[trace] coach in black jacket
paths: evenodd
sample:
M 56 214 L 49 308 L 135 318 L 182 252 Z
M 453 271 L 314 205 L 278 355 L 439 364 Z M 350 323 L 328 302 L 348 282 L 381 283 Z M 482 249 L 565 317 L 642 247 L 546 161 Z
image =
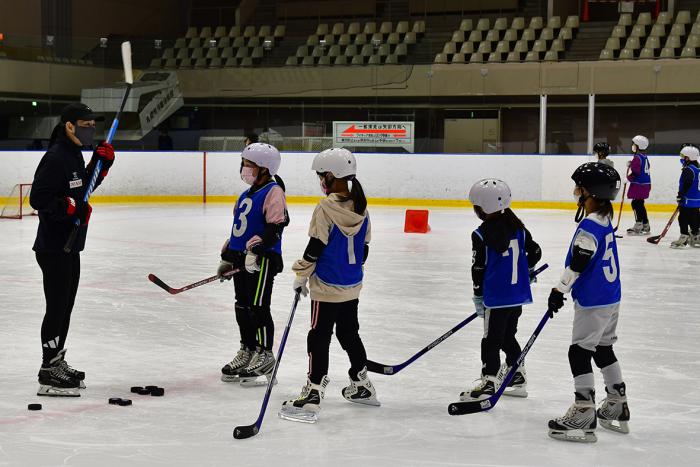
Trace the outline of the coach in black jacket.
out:
M 92 147 L 96 121 L 105 119 L 98 116 L 86 105 L 79 103 L 69 105 L 62 110 L 60 123 L 54 129 L 48 150 L 41 160 L 35 174 L 30 195 L 30 204 L 39 213 L 39 223 L 37 235 L 33 248 L 43 275 L 43 285 L 46 302 L 46 312 L 42 323 L 41 334 L 43 360 L 39 375 L 40 388 L 37 395 L 64 396 L 79 396 L 78 387 L 83 387 L 84 373 L 71 368 L 65 361 L 65 343 L 80 276 L 80 261 L 79 252 L 84 248 L 88 222 L 92 209 L 88 203 L 83 202 L 85 191 L 97 160 L 102 160 L 102 170 L 97 180 L 96 187 L 102 182 L 114 160 L 114 149 L 108 142 L 98 144 L 86 169 L 81 149 Z M 72 251 L 66 254 L 63 249 L 77 218 L 80 222 L 80 229 Z

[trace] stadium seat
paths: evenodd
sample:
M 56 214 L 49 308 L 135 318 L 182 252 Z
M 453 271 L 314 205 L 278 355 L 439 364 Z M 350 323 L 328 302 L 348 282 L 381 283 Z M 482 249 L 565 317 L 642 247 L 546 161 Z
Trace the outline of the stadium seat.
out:
M 665 43 L 665 47 L 668 48 L 672 48 L 677 49 L 681 48 L 681 40 L 680 36 L 674 35 L 670 35 L 667 39 Z
M 347 57 L 343 55 L 341 55 L 339 56 L 334 58 L 333 64 L 336 65 L 347 65 Z
M 175 58 L 179 60 L 189 58 L 188 52 L 189 53 L 188 49 L 179 49 Z
M 387 65 L 397 65 L 399 64 L 399 60 L 398 56 L 392 54 L 392 55 L 387 56 L 384 63 Z
M 511 24 L 511 29 L 513 29 L 517 31 L 524 30 L 525 28 L 525 18 L 523 17 L 514 17 Z
M 474 43 L 470 42 L 466 42 L 461 45 L 459 52 L 460 53 L 464 55 L 470 55 L 475 52 L 474 51 Z
M 408 55 L 408 49 L 406 44 L 398 44 L 395 49 L 393 54 L 399 57 L 403 57 Z
M 242 47 L 238 49 L 236 53 L 235 58 L 240 60 L 249 56 L 249 49 L 246 47 Z
M 216 39 L 220 39 L 227 36 L 227 31 L 225 26 L 217 26 L 214 33 L 214 38 Z
M 199 49 L 193 49 L 190 58 L 195 59 L 203 58 L 204 56 L 204 50 L 201 48 L 197 48 Z
M 655 57 L 655 53 L 654 49 L 646 47 L 642 49 L 641 49 L 639 57 L 639 59 L 654 59 Z
M 357 55 L 353 57 L 351 61 L 351 65 L 365 65 L 365 59 L 364 57 L 360 55 Z
M 444 44 L 442 52 L 444 54 L 452 54 L 456 53 L 456 44 L 453 42 L 448 42 Z
M 474 29 L 473 19 L 462 19 L 460 23 L 460 27 L 459 29 L 464 32 L 468 32 Z
M 308 37 L 306 43 L 307 46 L 313 46 L 318 45 L 319 41 L 319 37 L 316 35 L 311 35 L 309 36 Z
M 264 49 L 261 47 L 255 47 L 252 51 L 251 55 L 250 56 L 254 61 L 262 59 L 264 56 Z
M 653 50 L 657 50 L 661 48 L 661 40 L 659 37 L 655 36 L 649 36 L 646 41 L 644 45 L 644 49 L 645 48 Z
M 396 32 L 400 35 L 405 35 L 408 31 L 409 33 L 409 25 L 408 21 L 400 21 L 397 23 Z
M 241 34 L 240 27 L 236 26 L 234 26 L 230 28 L 228 35 L 228 37 L 233 38 L 241 36 Z
M 246 46 L 252 48 L 257 47 L 261 45 L 261 41 L 260 37 L 251 37 L 246 44 Z
M 650 33 L 649 36 L 652 37 L 665 37 L 666 35 L 666 27 L 662 24 L 655 24 L 652 28 Z
M 335 44 L 336 36 L 335 36 L 331 34 L 328 34 L 324 36 L 323 35 L 324 45 L 328 47 Z
M 563 27 L 560 31 L 558 37 L 558 38 L 563 40 L 566 41 L 571 41 L 573 38 L 573 32 L 571 28 L 567 27 Z
M 410 45 L 418 43 L 417 42 L 417 40 L 416 33 L 412 31 L 408 31 L 404 37 L 403 42 Z
M 187 48 L 187 42 L 185 38 L 178 38 L 175 43 L 174 46 L 175 49 Z
M 218 49 L 219 48 L 231 47 L 231 38 L 227 36 L 223 36 L 225 37 L 220 38 L 217 45 L 218 45 Z
M 296 57 L 304 57 L 308 55 L 308 47 L 306 46 L 299 46 L 297 49 L 296 53 Z
M 192 61 L 188 58 L 181 60 L 178 66 L 179 69 L 187 69 L 192 68 Z
M 621 13 L 617 24 L 620 26 L 627 27 L 631 27 L 633 23 L 632 19 L 632 15 L 629 13 Z
M 484 40 L 488 42 L 496 42 L 500 41 L 500 36 L 501 32 L 494 29 L 488 31 Z
M 580 21 L 578 16 L 576 15 L 571 15 L 573 16 L 568 16 L 565 22 L 565 27 L 573 29 L 578 29 L 580 26 Z
M 523 54 L 528 52 L 529 51 L 529 47 L 527 42 L 523 40 L 519 40 L 521 41 L 517 41 L 513 49 L 513 51 Z
M 338 45 L 342 46 L 346 46 L 352 43 L 350 34 L 342 34 L 341 36 L 340 34 L 338 41 Z
M 445 54 L 439 53 L 438 55 L 437 53 L 434 59 L 434 63 L 439 64 L 447 64 L 448 62 L 447 57 Z
M 599 59 L 600 60 L 611 60 L 614 58 L 614 54 L 612 50 L 608 49 L 603 49 L 600 54 Z
M 246 42 L 246 38 L 242 36 L 235 37 L 232 45 L 233 48 L 237 48 L 244 47 Z
M 689 36 L 686 42 L 685 46 L 687 47 L 700 48 L 700 35 L 694 34 Z
M 656 20 L 656 24 L 663 25 L 669 25 L 673 23 L 672 18 L 673 14 L 667 11 L 664 11 L 659 13 Z
M 210 60 L 208 68 L 221 68 L 222 66 L 222 60 L 219 58 L 214 58 Z
M 372 55 L 370 56 L 369 57 L 368 64 L 371 65 L 380 65 L 382 64 L 381 59 L 381 57 L 377 55 Z
M 212 32 L 211 27 L 206 26 L 201 29 L 199 36 L 199 38 L 203 39 L 207 39 L 211 37 L 212 37 Z M 197 67 L 197 65 L 195 62 L 195 67 Z
M 389 34 L 386 41 L 388 44 L 395 45 L 399 44 L 401 42 L 399 33 L 398 32 L 394 32 Z
M 503 18 L 497 18 L 494 23 L 493 30 L 500 31 L 504 31 L 509 28 L 508 27 L 508 22 L 507 18 L 501 17 Z
M 315 33 L 315 35 L 319 36 L 323 36 L 329 33 L 329 29 L 328 24 L 324 23 L 320 23 L 322 24 L 318 24 Z
M 379 47 L 376 55 L 380 57 L 385 57 L 391 54 L 391 46 L 388 44 L 381 44 Z
M 415 21 L 413 27 L 412 32 L 414 32 L 418 35 L 423 35 L 425 32 L 425 21 L 421 20 L 417 21 Z
M 547 22 L 547 28 L 554 29 L 552 30 L 557 30 L 561 28 L 561 17 L 559 16 L 551 16 Z
M 244 31 L 243 36 L 243 37 L 248 38 L 255 36 L 255 27 L 253 26 L 247 26 Z
M 344 55 L 348 57 L 352 57 L 358 55 L 357 46 L 355 45 L 350 45 L 346 47 Z
M 460 53 L 456 53 L 458 54 L 453 55 L 451 61 L 452 64 L 464 64 L 466 61 L 465 54 Z
M 552 43 L 550 47 L 550 51 L 560 52 L 564 52 L 565 50 L 565 45 L 563 40 L 559 39 L 555 39 Z
M 233 48 L 223 48 L 221 54 L 221 58 L 224 59 L 230 58 L 234 57 Z M 304 55 L 306 55 L 306 49 L 304 46 Z
M 480 42 L 483 40 L 482 31 L 474 30 L 469 34 L 468 41 L 471 42 Z
M 383 35 L 387 35 L 393 32 L 393 24 L 390 22 L 382 22 L 380 26 L 379 32 Z
M 298 65 L 298 60 L 296 56 L 291 56 L 289 57 L 288 57 L 285 63 L 285 65 L 290 66 L 294 66 Z
M 682 11 L 678 11 L 676 18 L 675 24 L 691 24 L 691 15 L 690 11 L 686 10 L 680 10 Z
M 301 64 L 303 66 L 313 66 L 315 65 L 315 61 L 314 57 L 310 56 L 306 56 L 308 57 L 304 57 Z
M 364 57 L 368 57 L 374 54 L 374 46 L 370 44 L 365 44 L 362 48 L 360 54 L 360 55 Z
M 518 34 L 517 30 L 513 29 L 509 29 L 505 31 L 503 38 L 504 41 L 511 42 L 516 42 L 518 39 Z
M 164 68 L 171 69 L 177 68 L 177 60 L 174 58 L 170 58 L 165 61 Z
M 345 27 L 344 23 L 335 23 L 332 28 L 331 33 L 335 36 L 339 36 L 345 33 Z
M 195 27 L 188 27 L 185 37 L 187 39 L 191 39 L 197 37 L 197 28 Z
M 351 35 L 351 36 L 355 36 L 361 32 L 361 28 L 360 23 L 356 22 L 353 22 L 349 24 L 347 31 L 347 33 Z
M 492 47 L 491 42 L 486 42 L 486 41 L 480 43 L 477 50 L 478 53 L 487 54 L 492 52 Z
M 495 52 L 501 54 L 506 54 L 510 52 L 510 47 L 508 42 L 502 41 L 498 43 L 496 47 Z
M 672 48 L 668 48 L 664 47 L 661 51 L 659 55 L 659 58 L 675 58 L 675 50 Z
M 489 30 L 490 28 L 490 20 L 487 18 L 482 18 L 480 19 L 479 19 L 476 26 L 476 30 L 484 32 Z
M 545 41 L 541 40 L 536 40 L 533 45 L 531 51 L 537 52 L 539 53 L 543 53 L 547 51 L 547 45 Z
M 639 50 L 641 47 L 640 38 L 638 37 L 632 36 L 627 39 L 627 40 L 624 47 L 626 49 L 633 50 Z
M 636 24 L 632 29 L 632 31 L 630 35 L 632 37 L 642 38 L 646 37 L 646 27 L 643 25 Z
M 683 58 L 695 58 L 696 56 L 696 49 L 693 47 L 684 47 L 682 51 L 680 57 Z
M 700 35 L 700 23 L 694 23 L 690 32 L 691 35 Z
M 542 29 L 544 26 L 544 22 L 542 17 L 534 17 L 530 19 L 529 29 L 538 30 Z
M 331 64 L 331 57 L 327 56 L 321 56 L 318 61 L 318 65 L 325 66 L 330 66 Z
M 258 31 L 258 37 L 263 38 L 271 35 L 272 34 L 272 30 L 271 26 L 267 25 L 263 25 L 262 27 L 261 25 Z
M 490 62 L 501 62 L 502 60 L 502 54 L 494 52 L 488 55 L 487 61 Z
M 675 35 L 680 36 L 682 37 L 686 35 L 686 25 L 684 24 L 679 24 L 677 23 L 672 26 L 670 33 L 670 35 Z
M 521 54 L 518 52 L 510 52 L 507 56 L 506 61 L 509 62 L 519 62 L 521 59 Z
M 626 48 L 623 48 L 620 52 L 619 56 L 617 57 L 621 60 L 632 60 L 635 58 L 634 54 L 634 50 Z
M 558 61 L 559 59 L 559 54 L 557 51 L 551 50 L 546 52 L 544 57 L 544 61 Z
M 376 23 L 372 22 L 367 22 L 365 24 L 362 32 L 367 35 L 370 35 L 376 33 Z
M 333 45 L 330 49 L 328 55 L 328 56 L 332 57 L 336 57 L 341 55 L 341 49 L 339 45 Z
M 233 67 L 237 67 L 238 65 L 238 61 L 236 58 L 230 57 L 232 58 L 227 58 L 225 62 L 224 63 L 224 67 L 228 68 Z
M 471 55 L 470 58 L 469 62 L 472 63 L 483 63 L 484 59 L 483 54 L 481 53 L 475 53 Z
M 525 59 L 526 62 L 535 62 L 539 61 L 539 53 L 537 52 L 531 51 L 527 53 Z
M 647 12 L 641 12 L 638 17 L 636 24 L 639 25 L 645 26 L 649 26 L 652 24 L 652 20 L 651 13 Z
M 696 17 L 695 23 L 700 23 L 700 11 L 699 11 Z
M 273 34 L 274 38 L 279 39 L 283 38 L 285 36 L 286 32 L 286 26 L 284 25 L 280 25 L 276 26 Z
M 627 34 L 624 26 L 615 26 L 613 29 L 611 37 L 617 37 L 615 38 L 625 39 L 627 36 Z
M 203 58 L 197 58 L 194 64 L 194 68 L 207 68 L 208 64 L 207 59 Z
M 169 59 L 175 58 L 175 54 L 174 49 L 170 48 L 166 48 L 168 49 L 165 49 L 163 54 L 162 59 L 166 60 Z
M 367 44 L 368 40 L 367 38 L 367 34 L 363 33 L 359 34 L 355 36 L 354 44 L 357 45 L 362 45 Z
M 376 33 L 371 36 L 370 41 L 371 44 L 380 44 L 384 42 L 384 38 L 382 33 Z
M 465 42 L 465 40 L 464 31 L 460 30 L 456 30 L 453 34 L 450 41 L 460 44 L 464 42 Z
M 539 39 L 548 41 L 552 41 L 554 38 L 554 30 L 551 28 L 547 27 L 542 29 L 540 35 Z
M 536 31 L 533 29 L 528 28 L 524 30 L 520 40 L 528 42 L 532 42 L 537 39 L 536 38 Z

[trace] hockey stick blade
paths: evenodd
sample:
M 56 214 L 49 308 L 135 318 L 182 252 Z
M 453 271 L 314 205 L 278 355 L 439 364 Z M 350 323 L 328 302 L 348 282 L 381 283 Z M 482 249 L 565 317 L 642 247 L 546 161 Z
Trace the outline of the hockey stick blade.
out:
M 259 431 L 259 428 L 255 422 L 254 424 L 245 426 L 239 426 L 234 429 L 234 433 L 233 435 L 235 439 L 246 439 L 256 435 Z
M 379 363 L 369 360 L 366 361 L 367 370 L 370 372 L 387 375 L 394 375 L 448 338 L 467 324 L 476 318 L 478 315 L 474 313 L 458 324 L 441 336 L 422 349 L 416 354 L 403 363 L 395 365 L 388 365 Z M 545 263 L 530 274 L 530 278 L 534 278 L 549 267 L 547 263 Z
M 148 279 L 153 283 L 167 292 L 173 295 L 213 282 L 217 280 L 226 279 L 232 276 L 240 271 L 240 269 L 235 269 L 237 270 L 230 271 L 220 276 L 218 275 L 212 276 L 192 284 L 189 284 L 180 288 L 174 288 L 169 286 L 160 278 L 153 274 L 148 274 Z
M 660 234 L 656 236 L 648 237 L 647 240 L 647 242 L 654 244 L 658 244 L 660 242 L 661 238 Z
M 667 223 L 661 234 L 657 236 L 648 237 L 647 242 L 654 244 L 659 244 L 660 240 L 664 238 L 671 226 L 675 220 L 680 210 L 678 206 Z
M 546 323 L 549 319 L 549 313 L 547 310 L 534 332 L 522 350 L 520 355 L 511 369 L 502 382 L 495 394 L 484 400 L 457 402 L 449 404 L 447 412 L 451 415 L 460 415 L 469 414 L 487 411 L 494 407 L 498 401 L 524 360 L 527 354 L 537 338 Z

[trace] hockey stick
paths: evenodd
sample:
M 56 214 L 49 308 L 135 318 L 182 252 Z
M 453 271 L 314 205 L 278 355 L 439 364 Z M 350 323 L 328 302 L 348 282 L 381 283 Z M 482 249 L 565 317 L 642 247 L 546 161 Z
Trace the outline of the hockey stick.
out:
M 234 439 L 244 439 L 249 438 L 255 435 L 259 432 L 264 417 L 276 376 L 282 357 L 284 349 L 297 306 L 300 300 L 300 291 L 297 290 L 287 323 L 279 347 L 276 361 L 273 370 L 272 375 L 269 381 L 260 411 L 259 415 L 255 423 L 251 425 L 237 426 L 233 432 Z
M 614 228 L 614 232 L 618 232 L 617 231 L 620 225 L 623 207 L 625 199 L 626 190 L 628 185 L 627 182 L 624 182 L 622 197 L 619 209 L 618 219 L 615 227 Z M 616 235 L 617 238 L 622 238 L 622 236 L 620 236 Z
M 126 85 L 126 89 L 119 109 L 113 121 L 107 136 L 106 142 L 111 143 L 118 127 L 120 118 L 130 93 L 133 82 L 133 77 L 131 57 L 131 43 L 127 41 L 122 43 L 121 47 L 122 59 Z M 87 203 L 95 187 L 98 177 L 102 170 L 102 162 L 99 158 L 95 164 L 90 180 L 85 192 L 83 202 Z M 70 253 L 80 228 L 80 220 L 76 218 L 75 224 L 65 244 L 63 249 L 65 253 Z
M 660 241 L 667 233 L 679 213 L 680 207 L 677 207 L 660 235 L 656 236 L 648 237 L 647 240 L 650 243 L 654 244 L 658 244 Z
M 181 288 L 172 288 L 154 274 L 149 274 L 148 279 L 153 283 L 169 293 L 174 295 L 209 283 L 221 279 L 228 279 L 240 271 L 240 269 L 235 269 L 235 270 L 227 272 L 221 275 L 215 275 L 191 284 L 186 285 Z
M 367 370 L 370 372 L 388 375 L 392 375 L 397 373 L 445 340 L 477 317 L 477 313 L 474 313 L 428 345 L 406 361 L 396 365 L 388 365 L 379 363 L 369 360 L 366 361 Z M 548 268 L 548 264 L 546 263 L 531 273 L 531 278 L 533 278 L 543 271 Z
M 495 394 L 484 400 L 459 402 L 451 403 L 448 407 L 448 413 L 451 415 L 461 415 L 487 411 L 494 407 L 521 365 L 530 349 L 546 323 L 549 319 L 549 310 L 544 315 L 531 337 L 523 348 L 519 357 L 499 387 Z

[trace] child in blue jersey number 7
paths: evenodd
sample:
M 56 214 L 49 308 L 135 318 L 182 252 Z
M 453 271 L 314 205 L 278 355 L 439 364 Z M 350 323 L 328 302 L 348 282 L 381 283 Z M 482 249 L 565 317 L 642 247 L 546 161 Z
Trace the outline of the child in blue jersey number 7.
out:
M 235 313 L 240 332 L 240 349 L 232 361 L 223 366 L 221 379 L 225 382 L 239 382 L 244 386 L 252 386 L 265 381 L 257 381 L 262 377 L 269 379 L 275 363 L 272 347 L 274 340 L 274 325 L 270 308 L 274 276 L 282 271 L 281 241 L 283 229 L 289 222 L 284 191 L 284 184 L 277 174 L 281 161 L 280 153 L 275 147 L 266 143 L 252 143 L 242 151 L 241 179 L 251 187 L 241 194 L 234 209 L 234 218 L 230 237 L 222 247 L 221 260 L 217 273 L 221 275 L 231 271 L 238 270 L 233 276 L 235 295 Z
M 310 423 L 315 423 L 328 382 L 329 347 L 334 327 L 339 342 L 348 355 L 350 362 L 349 376 L 350 384 L 342 390 L 343 396 L 350 402 L 378 406 L 375 390 L 367 375 L 365 349 L 359 334 L 358 307 L 363 278 L 363 265 L 369 252 L 370 224 L 367 203 L 362 187 L 356 177 L 356 161 L 354 155 L 346 149 L 334 148 L 320 152 L 313 160 L 312 169 L 319 175 L 322 192 L 327 196 L 320 201 L 313 213 L 309 230 L 310 239 L 302 258 L 295 262 L 292 269 L 297 275 L 293 286 L 294 290 L 304 295 L 311 294 L 311 327 L 307 339 L 309 366 L 307 382 L 298 398 L 286 401 L 279 412 L 280 418 Z
M 497 391 L 501 381 L 515 363 L 521 352 L 521 348 L 515 337 L 519 318 L 522 313 L 522 305 L 532 303 L 529 272 L 541 258 L 540 248 L 522 222 L 511 210 L 511 190 L 505 182 L 488 177 L 477 182 L 470 188 L 469 197 L 476 214 L 483 222 L 472 234 L 472 261 L 473 299 L 478 315 L 484 318 L 484 333 L 481 343 L 482 372 L 479 382 L 475 388 L 461 393 L 460 400 L 470 401 L 487 399 Z M 521 365 L 503 395 L 527 397 L 525 369 Z M 502 349 L 506 355 L 506 362 L 501 367 L 500 354 Z
M 574 315 L 572 341 L 568 354 L 570 366 L 574 379 L 575 401 L 564 416 L 549 421 L 549 436 L 558 440 L 585 442 L 596 442 L 595 431 L 598 419 L 605 428 L 622 433 L 628 433 L 629 411 L 620 366 L 613 350 L 613 345 L 617 340 L 616 330 L 621 296 L 620 272 L 616 242 L 612 222 L 613 209 L 611 203 L 616 197 L 620 188 L 620 176 L 614 168 L 598 163 L 586 163 L 577 168 L 572 177 L 576 185 L 574 194 L 578 199 L 578 209 L 575 219 L 578 225 L 566 259 L 566 268 L 558 284 L 551 292 L 548 305 L 550 317 L 564 306 L 564 294 L 570 291 L 574 302 Z M 591 358 L 600 369 L 603 375 L 607 397 L 596 413 L 594 376 L 592 371 Z

